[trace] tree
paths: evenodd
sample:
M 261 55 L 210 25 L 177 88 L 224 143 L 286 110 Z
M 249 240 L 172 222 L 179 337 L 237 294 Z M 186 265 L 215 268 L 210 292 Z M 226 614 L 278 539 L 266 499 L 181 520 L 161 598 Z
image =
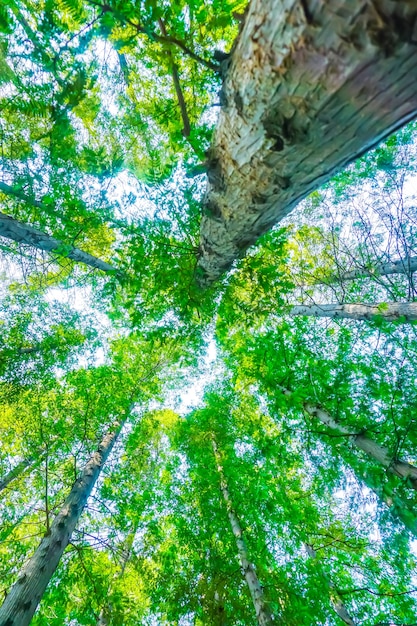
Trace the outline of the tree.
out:
M 9 592 L 0 610 L 0 623 L 9 625 L 18 624 L 25 626 L 29 624 L 40 600 L 57 566 L 62 555 L 70 540 L 75 527 L 100 473 L 101 469 L 111 451 L 123 425 L 121 422 L 107 433 L 100 443 L 96 453 L 91 457 L 67 498 L 62 509 L 55 518 L 35 553 L 20 572 L 18 580 Z
M 289 311 L 289 315 L 301 315 L 321 317 L 339 318 L 343 318 L 359 320 L 376 320 L 380 318 L 392 321 L 406 322 L 415 321 L 417 318 L 417 303 L 395 303 L 389 304 L 381 303 L 379 304 L 330 304 L 308 305 L 296 305 L 291 307 Z
M 407 19 L 414 23 L 416 9 L 406 2 L 401 8 L 401 19 L 396 9 L 380 2 L 377 9 L 362 2 L 352 1 L 345 10 L 343 19 L 338 20 L 339 4 L 328 2 L 319 8 L 297 3 L 288 14 L 275 0 L 250 3 L 244 26 L 234 49 L 223 89 L 223 108 L 210 154 L 212 174 L 201 227 L 200 254 L 198 264 L 201 285 L 206 285 L 217 279 L 253 243 L 291 210 L 299 201 L 325 182 L 337 171 L 379 142 L 386 135 L 415 117 L 416 94 L 409 86 L 408 73 L 415 64 L 415 52 L 410 35 L 404 39 Z M 324 31 L 331 33 L 324 41 Z M 397 81 L 403 81 L 404 92 Z M 314 66 L 314 81 L 310 78 Z
M 249 559 L 241 525 L 234 509 L 228 486 L 221 463 L 221 458 L 215 438 L 213 438 L 212 443 L 213 451 L 217 466 L 220 478 L 220 485 L 223 497 L 226 507 L 231 527 L 236 540 L 236 544 L 242 569 L 251 595 L 256 614 L 257 620 L 260 626 L 267 626 L 273 622 L 273 618 L 264 603 L 263 592 L 254 567 Z
M 24 243 L 49 252 L 53 252 L 76 261 L 81 262 L 94 268 L 100 269 L 106 272 L 115 272 L 116 270 L 109 264 L 89 254 L 70 245 L 66 245 L 61 242 L 30 226 L 21 223 L 5 214 L 0 214 L 0 235 L 13 240 L 19 243 Z
M 0 424 L 1 445 L 0 578 L 4 620 L 31 621 L 32 626 L 70 624 L 220 626 L 279 622 L 291 626 L 413 623 L 416 612 L 414 539 L 417 527 L 415 414 L 417 409 L 414 260 L 417 256 L 415 182 L 417 168 L 415 123 L 378 142 L 415 115 L 415 5 L 409 2 L 295 3 L 286 9 L 274 0 L 224 0 L 179 2 L 74 0 L 12 0 L 0 10 L 0 197 L 5 224 L 34 246 L 3 238 L 0 248 Z M 68 503 L 80 497 L 83 505 L 63 520 Z M 94 271 L 77 263 L 83 250 Z M 215 279 L 247 251 L 229 274 Z M 295 207 L 278 228 L 267 229 Z M 53 258 L 35 245 L 55 248 Z M 95 272 L 102 260 L 110 271 Z

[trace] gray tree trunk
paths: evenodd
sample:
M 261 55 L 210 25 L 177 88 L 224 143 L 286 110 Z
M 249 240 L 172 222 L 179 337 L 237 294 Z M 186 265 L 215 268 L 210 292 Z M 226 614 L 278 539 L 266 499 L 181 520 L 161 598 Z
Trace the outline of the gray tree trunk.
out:
M 270 626 L 275 622 L 265 603 L 263 595 L 263 591 L 256 574 L 254 566 L 249 559 L 242 529 L 238 518 L 234 510 L 223 468 L 221 462 L 221 457 L 215 440 L 213 437 L 212 442 L 213 451 L 216 462 L 217 469 L 220 476 L 220 485 L 230 523 L 236 542 L 240 562 L 250 593 L 255 610 L 257 619 L 259 626 Z
M 305 316 L 324 317 L 336 319 L 352 319 L 360 321 L 367 321 L 381 319 L 406 323 L 417 320 L 417 302 L 405 303 L 360 304 L 338 304 L 302 305 L 292 306 L 287 313 L 292 316 L 296 316 L 300 315 Z
M 417 81 L 413 80 L 417 70 L 417 5 L 415 1 L 367 0 L 251 0 L 242 31 L 233 50 L 221 93 L 221 110 L 207 165 L 209 183 L 204 204 L 196 279 L 202 287 L 212 283 L 264 233 L 285 216 L 304 198 L 325 182 L 338 170 L 344 167 L 417 115 Z
M 34 554 L 22 569 L 16 582 L 11 588 L 3 604 L 0 608 L 0 626 L 28 626 L 47 586 L 59 563 L 61 557 L 69 542 L 90 494 L 121 430 L 123 424 L 116 424 L 103 438 L 95 452 L 86 464 L 82 473 L 73 486 L 63 506 L 51 525 L 49 531 L 43 538 Z
M 318 418 L 320 422 L 339 435 L 342 435 L 346 440 L 351 442 L 355 447 L 361 450 L 378 463 L 384 467 L 391 473 L 401 478 L 408 478 L 412 488 L 417 490 L 417 467 L 407 462 L 393 457 L 386 448 L 380 445 L 370 438 L 363 434 L 352 432 L 354 428 L 348 428 L 339 423 L 332 415 L 322 408 L 309 402 L 305 402 L 303 405 L 305 411 L 310 415 Z M 292 392 L 280 386 L 279 388 L 285 396 L 291 396 Z
M 22 460 L 0 480 L 0 493 L 14 480 L 24 473 L 27 469 L 35 464 L 35 457 L 29 457 Z
M 313 284 L 331 284 L 353 280 L 360 278 L 385 276 L 398 274 L 411 275 L 412 273 L 417 271 L 417 257 L 405 257 L 407 258 L 396 261 L 377 264 L 372 268 L 360 268 L 346 272 L 342 272 L 338 275 L 335 274 L 328 277 L 313 282 Z
M 0 236 L 49 252 L 53 252 L 59 255 L 101 270 L 108 272 L 115 272 L 115 268 L 109 264 L 71 245 L 67 245 L 41 231 L 23 223 L 7 215 L 0 213 Z
M 339 617 L 343 622 L 349 626 L 356 626 L 356 622 L 352 619 L 348 612 L 346 607 L 332 582 L 324 572 L 322 572 L 322 575 L 325 579 L 328 585 L 330 594 L 330 600 L 334 610 Z M 317 560 L 317 553 L 311 545 L 305 543 L 304 545 L 306 549 L 309 556 L 313 559 Z

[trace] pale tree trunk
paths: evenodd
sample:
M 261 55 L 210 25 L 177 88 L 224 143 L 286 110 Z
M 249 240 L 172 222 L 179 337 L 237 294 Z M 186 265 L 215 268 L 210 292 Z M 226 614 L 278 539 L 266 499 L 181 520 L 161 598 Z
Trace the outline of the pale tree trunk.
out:
M 0 192 L 6 195 L 6 196 L 10 196 L 19 200 L 30 206 L 36 207 L 46 214 L 51 210 L 51 204 L 46 205 L 35 198 L 27 194 L 23 191 L 5 183 L 0 180 Z M 111 218 L 109 218 L 104 221 L 109 224 L 113 227 L 124 227 L 125 225 L 122 221 Z M 59 211 L 59 207 L 53 204 L 52 207 L 57 211 Z
M 389 510 L 391 515 L 397 521 L 399 521 L 417 538 L 417 516 L 415 511 L 411 510 L 407 502 L 402 501 L 398 498 L 394 499 L 382 486 L 375 486 L 366 473 L 362 472 L 359 476 L 369 490 L 370 490 L 375 494 L 377 498 L 385 504 Z
M 340 283 L 361 278 L 376 278 L 384 276 L 399 274 L 410 275 L 417 271 L 417 257 L 407 257 L 404 259 L 392 262 L 377 264 L 372 268 L 361 268 L 340 273 L 339 275 L 335 274 L 325 278 L 313 280 L 312 285 L 318 284 L 322 284 L 326 285 L 331 284 Z
M 0 236 L 49 252 L 53 252 L 56 254 L 101 270 L 107 272 L 116 272 L 115 268 L 109 264 L 71 245 L 67 245 L 41 231 L 23 223 L 7 215 L 0 213 Z
M 391 473 L 403 479 L 408 479 L 411 487 L 417 490 L 417 467 L 407 462 L 392 457 L 388 450 L 364 434 L 352 432 L 354 429 L 342 425 L 329 413 L 321 407 L 306 401 L 303 405 L 304 410 L 310 415 L 315 417 L 335 434 L 340 435 L 354 446 L 367 454 L 371 458 L 384 467 Z M 279 388 L 283 394 L 290 397 L 292 392 L 280 386 Z
M 0 480 L 0 493 L 13 481 L 25 472 L 28 468 L 33 466 L 41 462 L 42 458 L 38 458 L 38 463 L 36 463 L 35 457 L 29 457 L 22 460 Z
M 369 304 L 355 303 L 357 304 L 339 304 L 301 305 L 291 306 L 287 313 L 292 316 L 304 316 L 323 317 L 335 319 L 352 319 L 360 321 L 373 321 L 381 319 L 406 323 L 417 320 L 417 302 L 391 303 Z
M 34 554 L 22 569 L 17 582 L 13 585 L 0 609 L 0 626 L 28 626 L 65 549 L 69 542 L 90 494 L 122 428 L 123 424 L 116 424 L 103 438 L 98 447 L 86 464 L 82 473 L 73 486 L 63 506 L 51 525 L 49 531 L 43 538 Z
M 220 116 L 207 163 L 209 184 L 204 204 L 196 279 L 201 286 L 207 286 L 215 280 L 264 233 L 285 216 L 304 198 L 325 182 L 336 172 L 374 146 L 390 133 L 417 116 L 417 81 L 413 80 L 417 66 L 417 5 L 415 1 L 367 0 L 252 0 L 241 32 L 232 53 L 222 90 Z
M 267 607 L 263 595 L 263 591 L 256 574 L 254 566 L 249 559 L 242 529 L 238 518 L 234 510 L 227 483 L 221 461 L 221 457 L 215 440 L 213 437 L 212 444 L 217 469 L 220 476 L 220 486 L 230 523 L 236 542 L 240 562 L 250 593 L 255 610 L 259 626 L 271 626 L 274 622 L 273 618 Z
M 352 619 L 348 612 L 346 607 L 332 582 L 322 570 L 322 575 L 326 581 L 329 588 L 330 596 L 330 600 L 334 610 L 339 617 L 343 622 L 349 626 L 356 626 L 356 622 Z M 309 556 L 317 562 L 317 554 L 313 547 L 306 543 L 304 545 Z

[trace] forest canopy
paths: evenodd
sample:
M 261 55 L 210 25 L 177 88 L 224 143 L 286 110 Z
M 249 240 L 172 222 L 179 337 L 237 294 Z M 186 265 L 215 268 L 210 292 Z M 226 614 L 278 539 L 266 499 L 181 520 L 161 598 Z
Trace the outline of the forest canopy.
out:
M 417 285 L 417 98 L 415 28 L 417 9 L 412 1 L 350 1 L 218 0 L 8 0 L 0 5 L 0 420 L 0 626 L 160 626 L 294 625 L 413 626 L 417 616 Z

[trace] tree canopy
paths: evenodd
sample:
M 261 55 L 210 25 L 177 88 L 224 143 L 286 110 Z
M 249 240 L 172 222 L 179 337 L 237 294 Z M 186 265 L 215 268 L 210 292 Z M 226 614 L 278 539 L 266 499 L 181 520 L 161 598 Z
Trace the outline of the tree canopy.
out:
M 219 0 L 160 2 L 153 0 L 9 0 L 0 6 L 0 378 L 0 626 L 271 625 L 413 626 L 417 612 L 417 334 L 417 202 L 417 93 L 411 74 L 404 88 L 406 70 L 415 69 L 415 9 L 412 2 L 335 2 L 306 2 Z M 282 40 L 282 56 L 270 56 Z M 258 117 L 260 102 L 270 113 Z M 394 73 L 404 63 L 404 76 Z

